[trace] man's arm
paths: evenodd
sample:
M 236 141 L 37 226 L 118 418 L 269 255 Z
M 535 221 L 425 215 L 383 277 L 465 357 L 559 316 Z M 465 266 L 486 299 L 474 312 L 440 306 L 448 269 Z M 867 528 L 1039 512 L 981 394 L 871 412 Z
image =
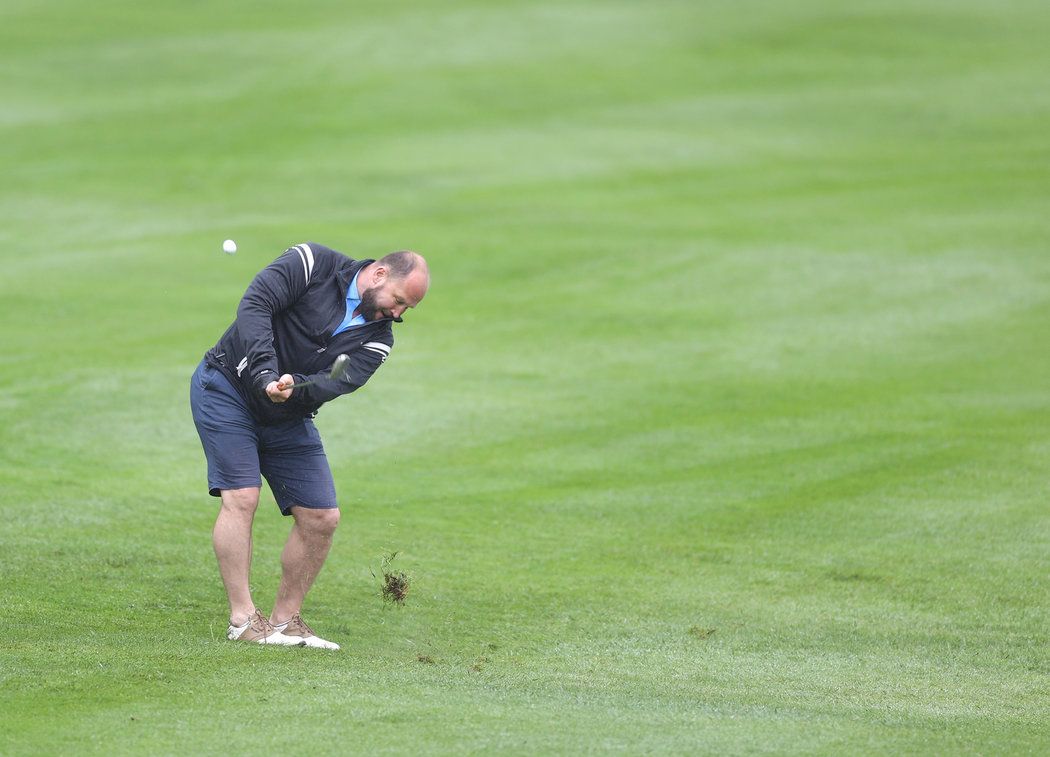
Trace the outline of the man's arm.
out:
M 313 250 L 306 243 L 290 248 L 255 276 L 240 301 L 237 312 L 238 335 L 241 341 L 237 352 L 245 356 L 245 366 L 256 390 L 263 392 L 276 401 L 284 401 L 274 398 L 267 389 L 268 385 L 279 380 L 276 354 L 273 347 L 272 318 L 295 303 L 308 289 L 315 263 Z
M 381 342 L 369 342 L 358 349 L 348 353 L 349 360 L 339 378 L 329 379 L 329 369 L 313 375 L 293 374 L 292 401 L 299 404 L 315 406 L 345 394 L 352 393 L 365 384 L 386 359 L 390 352 L 390 346 Z M 297 389 L 294 384 L 317 380 L 317 383 Z

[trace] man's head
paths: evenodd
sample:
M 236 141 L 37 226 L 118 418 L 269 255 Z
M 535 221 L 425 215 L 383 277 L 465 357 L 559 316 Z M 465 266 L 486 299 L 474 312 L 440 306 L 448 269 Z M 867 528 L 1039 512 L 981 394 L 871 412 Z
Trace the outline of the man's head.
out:
M 425 259 L 417 253 L 405 250 L 391 253 L 363 268 L 358 276 L 358 289 L 361 299 L 359 311 L 367 322 L 390 317 L 398 318 L 409 308 L 415 307 L 424 297 L 429 286 L 429 272 Z

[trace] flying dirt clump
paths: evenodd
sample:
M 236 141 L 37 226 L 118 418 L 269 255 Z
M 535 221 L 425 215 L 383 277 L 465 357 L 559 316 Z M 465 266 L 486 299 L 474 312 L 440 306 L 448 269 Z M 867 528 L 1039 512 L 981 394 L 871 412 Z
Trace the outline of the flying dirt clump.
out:
M 380 570 L 382 577 L 380 584 L 381 595 L 384 600 L 399 605 L 404 605 L 411 583 L 411 578 L 403 572 L 393 570 L 390 565 L 399 552 L 394 552 L 382 558 Z M 374 578 L 379 579 L 375 572 L 371 571 Z

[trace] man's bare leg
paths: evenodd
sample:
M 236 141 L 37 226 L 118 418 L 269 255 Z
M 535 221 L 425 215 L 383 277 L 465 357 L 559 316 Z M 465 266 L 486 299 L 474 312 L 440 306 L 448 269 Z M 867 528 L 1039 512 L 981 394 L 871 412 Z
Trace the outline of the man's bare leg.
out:
M 295 522 L 282 553 L 282 575 L 271 619 L 274 624 L 283 624 L 300 612 L 305 597 L 324 564 L 332 543 L 333 536 L 340 519 L 339 509 L 313 509 L 294 505 L 291 509 Z
M 221 506 L 213 531 L 213 544 L 223 582 L 229 599 L 231 625 L 242 626 L 256 609 L 250 594 L 249 580 L 252 552 L 252 523 L 259 501 L 260 487 L 247 488 L 221 491 Z

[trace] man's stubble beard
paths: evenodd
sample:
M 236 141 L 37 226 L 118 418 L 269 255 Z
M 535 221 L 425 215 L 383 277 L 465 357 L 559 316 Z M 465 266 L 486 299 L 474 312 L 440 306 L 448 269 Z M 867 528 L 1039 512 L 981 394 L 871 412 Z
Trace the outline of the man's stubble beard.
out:
M 376 320 L 379 315 L 376 302 L 375 287 L 362 294 L 360 299 L 359 312 L 367 322 Z

